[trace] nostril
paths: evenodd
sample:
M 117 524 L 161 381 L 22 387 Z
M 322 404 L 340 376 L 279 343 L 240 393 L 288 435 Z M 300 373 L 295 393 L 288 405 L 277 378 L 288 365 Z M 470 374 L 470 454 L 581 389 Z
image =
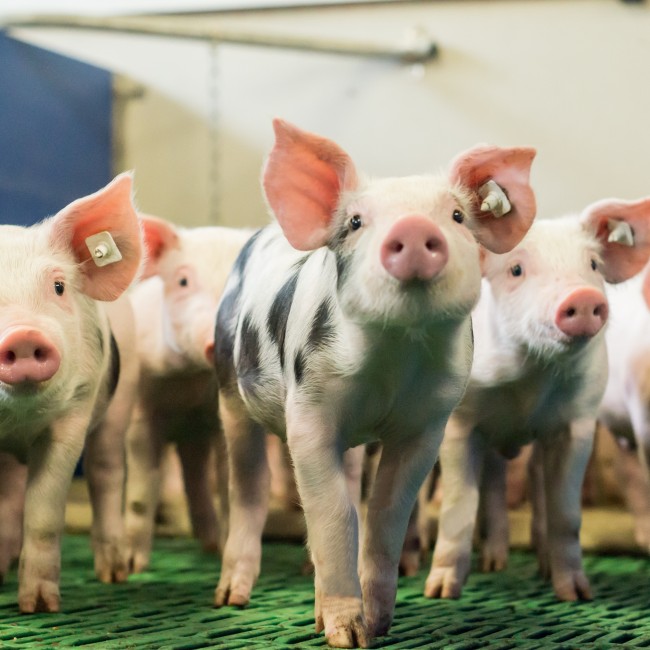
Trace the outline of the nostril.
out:
M 602 317 L 604 316 L 604 312 L 605 310 L 603 305 L 597 305 L 593 311 L 593 315 L 598 317 Z
M 16 355 L 14 351 L 10 350 L 3 355 L 3 359 L 2 359 L 5 363 L 12 364 L 16 361 Z
M 572 317 L 575 316 L 576 312 L 575 308 L 571 307 L 566 310 L 566 314 L 568 317 Z
M 395 253 L 401 253 L 404 248 L 404 244 L 397 240 L 393 240 L 395 241 L 390 242 L 388 246 L 389 251 Z
M 34 351 L 34 358 L 38 361 L 43 361 L 47 359 L 47 351 L 42 349 L 43 348 L 36 348 Z
M 425 245 L 427 250 L 430 252 L 434 252 L 438 250 L 440 246 L 440 240 L 435 238 L 430 238 L 432 239 L 427 240 Z

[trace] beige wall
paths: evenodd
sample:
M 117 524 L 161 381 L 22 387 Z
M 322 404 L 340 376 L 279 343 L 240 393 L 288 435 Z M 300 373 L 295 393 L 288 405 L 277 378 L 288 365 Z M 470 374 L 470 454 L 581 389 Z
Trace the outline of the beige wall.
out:
M 200 19 L 202 23 L 308 36 L 334 36 L 391 43 L 401 42 L 415 26 L 426 30 L 440 46 L 440 57 L 422 67 L 359 58 L 139 36 L 66 30 L 22 29 L 14 33 L 33 42 L 115 70 L 144 87 L 143 97 L 119 103 L 120 168 L 135 168 L 139 208 L 185 224 L 260 224 L 267 219 L 259 190 L 259 170 L 272 142 L 271 119 L 277 115 L 337 140 L 364 170 L 374 175 L 415 173 L 442 169 L 457 152 L 478 142 L 534 145 L 539 151 L 533 172 L 540 217 L 573 211 L 607 195 L 633 199 L 650 193 L 650 9 L 646 4 L 629 5 L 617 0 L 532 0 L 484 1 L 442 0 L 346 8 L 340 7 Z

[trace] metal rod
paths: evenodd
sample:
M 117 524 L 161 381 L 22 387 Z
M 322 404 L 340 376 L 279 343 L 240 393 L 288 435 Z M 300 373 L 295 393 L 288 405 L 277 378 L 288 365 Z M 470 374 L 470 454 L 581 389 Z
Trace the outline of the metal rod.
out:
M 438 52 L 436 44 L 426 37 L 414 39 L 413 44 L 394 47 L 370 42 L 350 41 L 288 35 L 276 35 L 242 31 L 217 27 L 205 27 L 190 25 L 179 27 L 177 22 L 172 26 L 164 24 L 163 20 L 142 19 L 129 17 L 104 17 L 60 16 L 39 15 L 10 19 L 4 23 L 4 28 L 61 28 L 88 29 L 175 38 L 191 39 L 215 42 L 300 50 L 345 55 L 391 59 L 404 63 L 422 63 L 436 57 Z

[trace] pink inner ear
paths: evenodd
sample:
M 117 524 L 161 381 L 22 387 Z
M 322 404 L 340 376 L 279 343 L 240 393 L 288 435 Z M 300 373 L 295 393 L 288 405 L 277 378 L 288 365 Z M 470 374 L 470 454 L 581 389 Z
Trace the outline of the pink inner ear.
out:
M 91 298 L 107 301 L 115 300 L 129 285 L 136 274 L 141 256 L 141 236 L 139 223 L 131 198 L 132 180 L 130 174 L 121 174 L 103 189 L 91 195 L 74 201 L 52 218 L 52 236 L 54 245 L 62 245 L 70 248 L 78 262 L 84 278 L 83 291 Z M 108 230 L 122 255 L 122 260 L 99 268 L 93 260 L 85 241 L 89 236 Z
M 531 148 L 503 148 L 491 146 L 478 146 L 458 156 L 453 162 L 450 174 L 450 181 L 471 191 L 476 235 L 479 242 L 492 252 L 501 253 L 509 251 L 523 239 L 534 219 L 536 212 L 536 200 L 529 181 L 531 165 L 537 152 Z M 489 212 L 482 212 L 480 208 L 482 200 L 477 191 L 489 180 L 494 180 L 505 192 L 511 204 L 511 211 L 501 217 L 495 217 Z
M 263 185 L 268 202 L 285 235 L 292 246 L 300 250 L 312 250 L 326 244 L 329 238 L 331 222 L 342 191 L 353 189 L 357 183 L 356 171 L 350 158 L 340 147 L 330 140 L 300 130 L 284 121 L 275 119 L 273 123 L 277 140 L 265 167 Z
M 158 273 L 160 261 L 164 254 L 171 249 L 175 249 L 179 248 L 179 239 L 178 234 L 174 226 L 162 219 L 141 213 L 139 215 L 142 227 L 146 251 L 141 276 L 143 279 L 149 277 Z
M 647 262 L 650 255 L 650 197 L 636 201 L 625 201 L 614 199 L 606 199 L 595 203 L 587 207 L 581 215 L 581 222 L 595 234 L 602 244 L 603 274 L 606 280 L 611 283 L 617 283 L 630 278 L 640 272 Z M 608 225 L 610 219 L 628 222 L 634 234 L 634 246 L 629 246 L 624 244 L 608 241 L 610 231 Z

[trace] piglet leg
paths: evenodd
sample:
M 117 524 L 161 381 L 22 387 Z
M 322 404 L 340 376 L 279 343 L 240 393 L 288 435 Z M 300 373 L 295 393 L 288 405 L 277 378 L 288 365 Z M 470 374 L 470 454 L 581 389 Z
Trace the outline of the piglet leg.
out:
M 127 435 L 127 464 L 129 475 L 126 488 L 126 504 L 125 521 L 129 567 L 135 574 L 144 571 L 149 563 L 154 531 L 155 512 L 159 496 L 163 447 L 163 440 L 155 425 L 139 403 L 137 403 Z
M 59 586 L 60 568 L 60 539 L 63 531 L 66 499 L 75 466 L 81 454 L 90 418 L 90 412 L 76 412 L 63 417 L 53 425 L 50 434 L 37 440 L 30 449 L 28 459 L 28 478 L 25 503 L 23 545 L 20 557 L 18 601 L 20 610 L 26 613 L 39 611 L 54 612 L 59 610 L 60 600 Z
M 287 412 L 288 441 L 295 468 L 296 478 L 306 518 L 309 545 L 315 568 L 316 605 L 315 609 L 316 631 L 324 630 L 328 644 L 335 647 L 367 647 L 370 639 L 367 632 L 357 568 L 359 524 L 355 506 L 343 467 L 343 456 L 331 423 L 332 418 L 311 409 L 302 409 L 295 406 Z
M 477 434 L 470 434 L 465 426 L 452 415 L 450 419 L 440 451 L 442 495 L 438 532 L 431 569 L 425 584 L 424 595 L 429 598 L 460 598 L 463 585 L 470 571 L 471 553 L 474 527 L 478 508 L 478 494 L 479 478 L 484 452 L 484 448 Z
M 528 478 L 532 512 L 530 533 L 531 537 L 531 544 L 537 555 L 539 572 L 544 579 L 550 579 L 551 573 L 549 562 L 547 523 L 547 510 L 544 486 L 544 473 L 543 450 L 539 442 L 534 442 L 532 448 L 532 452 L 528 464 Z
M 84 458 L 84 467 L 88 482 L 93 515 L 91 538 L 94 554 L 95 572 L 99 580 L 106 583 L 123 582 L 128 578 L 128 568 L 126 542 L 122 510 L 125 475 L 124 444 L 126 425 L 126 414 L 109 411 L 100 427 L 88 436 Z
M 27 475 L 27 466 L 20 463 L 10 454 L 0 453 L 0 584 L 1 584 L 10 567 L 11 563 L 19 557 L 22 542 L 23 512 Z
M 212 456 L 214 452 L 210 438 L 206 436 L 178 442 L 178 450 L 182 465 L 185 489 L 194 536 L 199 539 L 204 550 L 215 553 L 221 550 L 220 545 L 220 532 L 213 502 L 210 481 L 210 471 L 212 464 Z
M 403 437 L 395 441 L 384 442 L 381 458 L 369 500 L 362 553 L 362 560 L 360 573 L 364 599 L 364 607 L 371 636 L 380 636 L 387 633 L 392 622 L 396 593 L 399 563 L 408 523 L 416 501 L 418 490 L 434 464 L 443 432 L 443 426 L 433 436 L 430 431 L 421 436 Z
M 509 549 L 509 527 L 506 494 L 506 459 L 493 449 L 486 450 L 482 475 L 479 508 L 479 527 L 481 540 L 480 553 L 480 566 L 482 571 L 487 572 L 504 570 L 507 565 Z
M 581 520 L 581 489 L 587 464 L 591 454 L 595 430 L 595 419 L 583 418 L 571 422 L 569 431 L 544 440 L 543 450 L 544 483 L 547 511 L 548 557 L 554 591 L 560 600 L 592 599 L 591 588 L 582 567 L 582 557 L 579 536 Z
M 244 606 L 248 604 L 252 589 L 259 575 L 261 559 L 261 538 L 268 511 L 270 474 L 266 453 L 265 433 L 247 417 L 245 406 L 239 398 L 221 394 L 220 399 L 220 412 L 228 449 L 229 466 L 230 504 L 228 535 L 223 556 L 220 578 L 215 591 L 214 603 L 217 608 L 225 605 Z
M 637 544 L 647 552 L 650 552 L 650 484 L 646 467 L 640 460 L 641 450 L 635 450 L 619 445 L 615 458 L 614 464 L 617 476 L 623 492 L 626 503 L 634 519 L 634 533 Z

